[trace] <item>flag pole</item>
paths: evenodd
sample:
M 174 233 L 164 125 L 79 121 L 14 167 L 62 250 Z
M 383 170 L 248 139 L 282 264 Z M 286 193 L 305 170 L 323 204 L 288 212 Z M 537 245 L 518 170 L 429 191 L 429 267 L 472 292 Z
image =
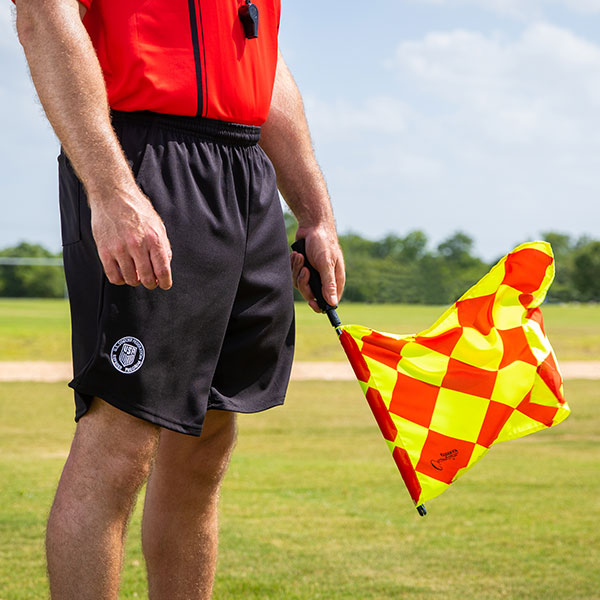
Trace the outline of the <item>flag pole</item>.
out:
M 336 310 L 338 306 L 332 306 L 327 303 L 322 294 L 322 284 L 320 274 L 311 264 L 308 259 L 306 252 L 304 239 L 299 239 L 292 244 L 291 248 L 302 255 L 304 259 L 304 265 L 309 269 L 309 284 L 319 307 L 327 316 L 332 326 L 340 337 L 342 333 L 342 324 Z M 424 503 L 415 507 L 419 515 L 424 517 L 427 513 Z

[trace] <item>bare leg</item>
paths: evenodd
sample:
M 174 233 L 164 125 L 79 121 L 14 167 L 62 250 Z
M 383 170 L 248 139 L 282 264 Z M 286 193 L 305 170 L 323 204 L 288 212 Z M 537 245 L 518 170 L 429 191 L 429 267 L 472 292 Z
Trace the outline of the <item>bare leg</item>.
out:
M 226 470 L 235 440 L 235 414 L 223 411 L 209 411 L 205 420 L 203 432 L 199 439 L 165 430 L 161 430 L 159 448 L 147 488 L 142 529 L 142 544 L 147 564 L 150 600 L 208 600 L 211 596 L 217 556 L 218 531 L 217 508 L 220 485 Z
M 61 477 L 47 527 L 46 546 L 51 598 L 57 600 L 112 600 L 117 598 L 126 526 L 139 489 L 147 477 L 158 440 L 158 427 L 125 413 L 96 398 L 87 414 L 79 421 L 69 455 Z

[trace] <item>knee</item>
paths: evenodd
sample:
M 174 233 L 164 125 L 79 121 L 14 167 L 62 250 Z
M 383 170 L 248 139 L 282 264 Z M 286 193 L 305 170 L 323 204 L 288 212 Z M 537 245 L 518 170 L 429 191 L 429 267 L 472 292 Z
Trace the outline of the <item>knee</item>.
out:
M 157 462 L 162 473 L 169 472 L 170 478 L 180 481 L 185 481 L 187 485 L 199 486 L 208 489 L 218 489 L 219 485 L 225 474 L 236 440 L 236 423 L 234 414 L 223 411 L 210 411 L 206 417 L 202 434 L 199 438 L 195 438 L 162 430 Z
M 197 483 L 218 486 L 223 478 L 235 445 L 237 432 L 235 418 L 233 413 L 219 411 L 218 413 L 210 413 L 206 420 L 203 432 L 197 443 L 195 450 L 190 457 L 188 467 L 191 471 L 190 475 Z
M 98 465 L 95 471 L 105 490 L 117 497 L 122 496 L 126 499 L 137 492 L 149 476 L 156 445 L 151 443 L 142 444 L 138 447 L 134 447 L 129 443 L 120 441 L 115 443 L 104 455 L 102 464 Z
M 203 430 L 199 440 L 199 448 L 215 456 L 228 457 L 234 448 L 237 435 L 237 430 L 235 413 L 223 411 L 210 411 L 206 417 Z

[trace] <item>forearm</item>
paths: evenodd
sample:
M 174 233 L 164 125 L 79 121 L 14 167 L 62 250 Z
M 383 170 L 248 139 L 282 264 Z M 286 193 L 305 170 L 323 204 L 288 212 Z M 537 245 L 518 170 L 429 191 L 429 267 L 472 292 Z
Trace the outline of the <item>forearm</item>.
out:
M 303 104 L 299 91 L 287 66 L 280 54 L 279 58 L 272 101 L 267 121 L 262 127 L 260 144 L 271 160 L 276 171 L 279 190 L 299 222 L 301 228 L 320 225 L 335 229 L 334 219 L 325 180 L 315 157 L 305 116 Z
M 114 284 L 143 285 L 149 289 L 159 286 L 167 290 L 172 284 L 170 265 L 171 251 L 164 224 L 149 201 L 139 189 L 111 125 L 106 89 L 100 65 L 91 42 L 80 18 L 80 6 L 77 0 L 17 0 L 17 30 L 26 55 L 35 87 L 48 118 L 86 190 L 91 212 L 91 225 L 99 256 L 108 280 Z
M 41 102 L 49 120 L 87 191 L 90 198 L 108 198 L 112 190 L 126 191 L 136 184 L 111 125 L 105 85 L 101 69 L 93 47 L 79 16 L 80 4 L 75 0 L 59 0 L 49 1 L 17 0 L 17 31 L 28 61 L 32 78 Z
M 260 143 L 275 167 L 279 189 L 299 222 L 296 238 L 305 239 L 307 255 L 311 263 L 320 273 L 325 301 L 336 306 L 343 290 L 345 277 L 343 256 L 339 246 L 333 213 L 325 181 L 315 157 L 306 121 L 302 99 L 290 72 L 280 53 L 278 61 L 273 97 L 268 118 L 262 129 Z M 292 273 L 297 287 L 314 310 L 319 310 L 308 282 L 308 271 L 304 266 L 304 260 L 300 254 L 292 253 Z

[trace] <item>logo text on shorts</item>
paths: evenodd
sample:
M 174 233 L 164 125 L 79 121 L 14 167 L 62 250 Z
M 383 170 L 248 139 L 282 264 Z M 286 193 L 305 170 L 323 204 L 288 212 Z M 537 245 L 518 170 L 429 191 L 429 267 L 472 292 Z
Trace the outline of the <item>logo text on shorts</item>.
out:
M 113 346 L 111 352 L 111 364 L 120 372 L 126 374 L 130 374 L 135 372 L 141 368 L 145 358 L 145 348 L 140 340 L 131 336 L 127 336 L 118 340 Z

